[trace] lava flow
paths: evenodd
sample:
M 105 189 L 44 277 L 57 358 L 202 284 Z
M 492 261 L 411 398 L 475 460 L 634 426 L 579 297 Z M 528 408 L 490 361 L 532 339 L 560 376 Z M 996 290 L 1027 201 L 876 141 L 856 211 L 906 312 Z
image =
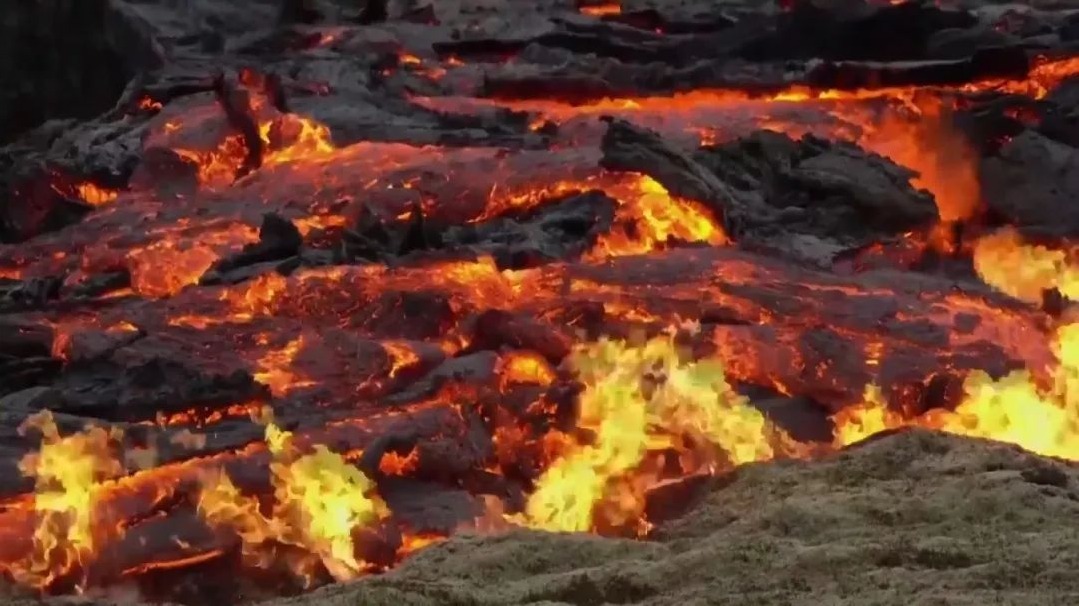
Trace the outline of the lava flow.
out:
M 222 15 L 110 8 L 135 56 L 154 56 L 152 71 L 127 74 L 127 61 L 101 66 L 128 87 L 107 105 L 22 129 L 0 154 L 7 205 L 0 212 L 0 389 L 10 445 L 0 453 L 0 570 L 14 593 L 110 595 L 186 604 L 247 603 L 386 573 L 420 550 L 444 543 L 448 558 L 457 533 L 563 532 L 646 540 L 714 479 L 749 464 L 824 458 L 874 435 L 916 427 L 1014 444 L 1039 455 L 1079 461 L 1079 215 L 1072 210 L 1079 139 L 1068 117 L 1079 59 L 1032 39 L 1020 16 L 906 3 L 820 7 L 807 1 L 725 11 L 597 2 L 517 11 L 497 18 L 463 8 L 366 5 L 324 15 L 311 3 L 286 3 L 270 18 L 261 4 L 225 28 Z M 1039 27 L 1071 28 L 1046 16 Z

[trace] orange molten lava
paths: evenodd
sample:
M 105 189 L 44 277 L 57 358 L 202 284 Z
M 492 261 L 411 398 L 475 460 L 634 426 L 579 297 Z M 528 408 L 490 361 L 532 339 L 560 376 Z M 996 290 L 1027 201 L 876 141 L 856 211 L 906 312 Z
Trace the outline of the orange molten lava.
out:
M 622 13 L 621 4 L 614 2 L 606 2 L 608 3 L 589 5 L 583 5 L 579 7 L 580 13 L 595 16 L 617 15 Z
M 547 386 L 554 382 L 556 376 L 548 361 L 538 354 L 532 352 L 514 351 L 500 358 L 498 369 L 503 390 L 512 385 L 527 384 Z
M 271 392 L 274 396 L 281 397 L 296 389 L 313 385 L 314 383 L 306 378 L 298 371 L 293 368 L 293 361 L 306 344 L 303 335 L 291 340 L 283 348 L 270 350 L 257 362 L 258 369 L 254 374 L 255 380 L 270 388 Z
M 118 196 L 118 191 L 102 188 L 90 182 L 86 182 L 76 186 L 76 190 L 80 198 L 85 202 L 93 206 L 103 206 L 116 200 Z

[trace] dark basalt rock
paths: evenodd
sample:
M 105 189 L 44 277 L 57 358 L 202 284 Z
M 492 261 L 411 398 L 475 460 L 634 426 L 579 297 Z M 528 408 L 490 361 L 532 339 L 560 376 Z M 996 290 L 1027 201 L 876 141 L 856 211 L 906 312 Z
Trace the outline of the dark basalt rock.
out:
M 609 169 L 642 172 L 652 176 L 674 194 L 705 203 L 721 218 L 728 234 L 745 246 L 776 251 L 790 258 L 826 266 L 841 251 L 929 225 L 938 218 L 935 202 L 927 192 L 914 190 L 908 182 L 914 173 L 849 143 L 831 142 L 811 136 L 798 140 L 770 131 L 761 131 L 729 143 L 690 152 L 671 145 L 655 133 L 620 120 L 612 120 L 604 137 L 602 166 Z
M 1079 149 L 1051 139 L 1033 130 L 1026 130 L 1001 147 L 997 155 L 984 159 L 981 174 L 984 189 L 994 194 L 985 198 L 991 212 L 1029 235 L 1052 237 L 1074 237 L 1079 235 L 1079 207 L 1075 202 L 1079 193 Z
M 196 369 L 177 361 L 155 358 L 136 365 L 121 366 L 112 360 L 102 360 L 80 367 L 74 367 L 53 384 L 57 392 L 56 398 L 47 404 L 50 409 L 63 412 L 113 421 L 118 421 L 150 418 L 158 412 L 166 414 L 200 406 L 211 406 L 268 397 L 268 393 L 263 386 L 255 382 L 250 374 L 240 370 L 223 373 L 212 373 Z
M 91 118 L 110 108 L 120 96 L 128 82 L 139 69 L 152 66 L 157 59 L 152 49 L 143 45 L 144 40 L 132 33 L 132 22 L 127 21 L 122 8 L 106 0 L 44 0 L 32 2 L 15 2 L 7 4 L 0 19 L 0 53 L 5 59 L 0 66 L 0 80 L 6 84 L 0 92 L 0 142 L 52 118 Z

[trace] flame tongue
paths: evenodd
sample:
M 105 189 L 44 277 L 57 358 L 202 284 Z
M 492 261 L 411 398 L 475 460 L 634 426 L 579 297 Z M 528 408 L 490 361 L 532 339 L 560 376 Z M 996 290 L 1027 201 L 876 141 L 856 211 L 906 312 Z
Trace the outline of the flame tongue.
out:
M 26 455 L 19 464 L 23 474 L 36 480 L 33 506 L 37 518 L 29 558 L 10 566 L 10 572 L 17 583 L 45 589 L 69 574 L 83 573 L 97 550 L 111 531 L 108 524 L 98 518 L 96 509 L 103 481 L 122 475 L 124 470 L 121 462 L 113 456 L 112 444 L 118 437 L 117 433 L 97 427 L 62 438 L 51 413 L 44 411 L 28 418 L 20 428 L 20 434 L 34 428 L 42 433 L 42 442 L 39 452 Z
M 270 516 L 263 516 L 258 499 L 243 495 L 225 474 L 210 476 L 200 497 L 199 511 L 212 526 L 232 530 L 240 537 L 246 562 L 267 569 L 275 563 L 277 546 L 290 546 L 316 558 L 335 579 L 344 580 L 355 578 L 372 566 L 357 558 L 353 537 L 355 531 L 373 526 L 389 516 L 389 510 L 376 493 L 374 483 L 357 468 L 322 445 L 316 445 L 310 454 L 298 455 L 293 445 L 292 434 L 271 423 L 266 427 L 266 442 L 272 457 L 270 469 L 274 500 Z M 311 581 L 312 565 L 309 557 L 298 557 L 287 562 L 305 580 Z
M 841 411 L 833 417 L 837 445 L 848 445 L 881 431 L 907 426 L 920 426 L 956 434 L 1013 443 L 1033 452 L 1075 460 L 1079 456 L 1079 335 L 1079 323 L 1061 326 L 1057 332 L 1054 350 L 1059 361 L 1053 373 L 1053 385 L 1039 386 L 1029 370 L 1014 371 L 997 380 L 980 371 L 972 372 L 964 382 L 964 397 L 953 411 L 933 410 L 912 419 L 907 419 L 897 411 L 890 409 L 876 386 L 867 387 L 863 403 Z
M 723 364 L 718 360 L 685 362 L 672 337 L 658 337 L 638 347 L 607 340 L 579 348 L 571 358 L 587 388 L 581 395 L 578 427 L 595 435 L 589 443 L 574 443 L 538 480 L 537 487 L 527 503 L 525 515 L 514 520 L 538 528 L 556 531 L 586 531 L 597 529 L 596 514 L 601 512 L 605 526 L 635 526 L 638 533 L 646 531 L 644 490 L 660 480 L 657 474 L 642 467 L 650 454 L 673 448 L 690 451 L 682 456 L 683 473 L 770 459 L 776 454 L 776 446 L 790 441 L 726 383 Z

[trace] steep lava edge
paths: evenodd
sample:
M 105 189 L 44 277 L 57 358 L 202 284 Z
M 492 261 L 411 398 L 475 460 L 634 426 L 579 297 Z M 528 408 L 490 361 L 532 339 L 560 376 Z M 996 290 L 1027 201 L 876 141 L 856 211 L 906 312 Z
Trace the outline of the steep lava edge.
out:
M 683 482 L 775 457 L 813 457 L 884 430 L 913 425 L 1010 442 L 1050 456 L 1079 459 L 1079 327 L 1009 298 L 953 291 L 931 292 L 801 269 L 733 248 L 719 221 L 700 203 L 671 195 L 649 175 L 603 171 L 586 145 L 504 155 L 496 151 L 363 143 L 336 150 L 323 125 L 275 110 L 256 95 L 253 108 L 267 152 L 258 170 L 231 184 L 245 151 L 210 98 L 163 109 L 146 146 L 171 148 L 198 167 L 194 190 L 171 196 L 107 191 L 89 183 L 67 184 L 98 210 L 76 228 L 6 250 L 8 277 L 30 278 L 68 271 L 68 287 L 117 265 L 131 271 L 131 286 L 101 298 L 99 305 L 26 314 L 54 331 L 53 355 L 74 362 L 86 338 L 133 344 L 127 362 L 168 351 L 212 372 L 250 371 L 260 386 L 252 397 L 215 406 L 163 411 L 152 421 L 127 420 L 61 436 L 64 415 L 34 414 L 21 427 L 42 442 L 19 466 L 37 490 L 7 499 L 0 515 L 0 562 L 16 584 L 53 593 L 117 586 L 141 575 L 236 558 L 248 569 L 269 571 L 308 586 L 386 569 L 410 553 L 463 528 L 488 532 L 514 526 L 647 537 L 651 495 Z M 933 231 L 907 236 L 920 249 L 971 255 L 982 280 L 1009 296 L 1039 304 L 1043 291 L 1074 292 L 1071 251 L 1027 244 L 1013 232 L 987 233 L 958 252 L 946 236 L 952 223 L 973 221 L 982 210 L 973 154 L 944 121 L 956 93 L 996 89 L 1039 98 L 1079 67 L 1069 60 L 1040 64 L 1025 81 L 979 83 L 960 90 L 906 89 L 848 92 L 793 89 L 761 99 L 732 91 L 702 91 L 669 98 L 612 99 L 586 106 L 546 101 L 414 99 L 419 103 L 466 111 L 494 104 L 532 112 L 541 123 L 591 122 L 596 115 L 618 115 L 708 144 L 758 127 L 848 139 L 918 172 L 913 184 L 934 194 L 942 221 Z M 195 285 L 218 261 L 259 240 L 255 224 L 268 209 L 292 221 L 304 237 L 316 239 L 347 224 L 342 192 L 361 192 L 391 226 L 416 218 L 473 223 L 532 210 L 588 189 L 617 199 L 614 225 L 572 261 L 501 271 L 490 258 L 304 268 L 286 276 L 270 271 L 235 285 Z M 798 440 L 763 414 L 727 381 L 769 385 L 780 393 L 802 393 L 813 382 L 830 384 L 814 396 L 833 411 L 831 441 Z M 396 508 L 430 483 L 450 484 L 475 495 L 462 520 L 432 524 Z M 836 306 L 871 308 L 887 300 L 897 321 L 925 321 L 945 335 L 915 344 L 868 324 L 832 318 Z M 992 341 L 1025 367 L 980 370 L 947 357 L 950 348 Z M 800 336 L 829 323 L 862 361 L 811 359 Z M 955 362 L 964 379 L 949 408 L 918 409 L 923 387 Z M 249 417 L 263 429 L 237 442 L 217 440 Z M 933 367 L 897 386 L 905 366 L 920 355 Z M 731 133 L 706 129 L 718 116 L 733 116 Z M 703 307 L 740 321 L 702 321 Z M 145 226 L 146 237 L 128 235 L 131 225 Z M 310 202 L 277 209 L 282 199 Z

